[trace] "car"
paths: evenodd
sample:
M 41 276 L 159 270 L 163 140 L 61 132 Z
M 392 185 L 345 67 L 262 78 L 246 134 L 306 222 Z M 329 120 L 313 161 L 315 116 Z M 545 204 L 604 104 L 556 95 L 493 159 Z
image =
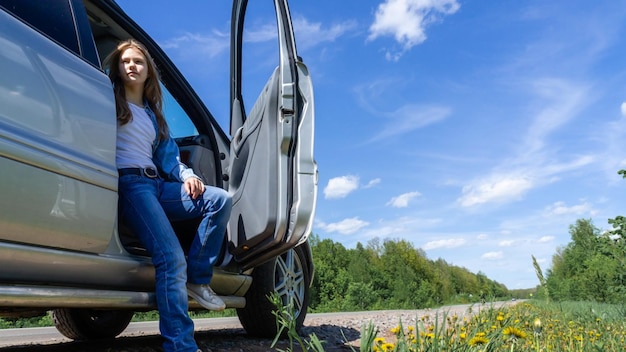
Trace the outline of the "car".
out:
M 264 86 L 253 95 L 244 94 L 242 86 L 249 87 L 242 72 L 252 60 L 246 61 L 246 37 L 244 29 L 248 0 L 233 0 L 231 17 L 230 86 L 223 89 L 229 91 L 230 125 L 227 134 L 160 46 L 113 0 L 0 0 L 0 169 L 3 175 L 0 191 L 0 317 L 10 318 L 39 316 L 50 313 L 59 332 L 74 340 L 113 338 L 126 328 L 135 312 L 155 310 L 154 271 L 149 255 L 130 231 L 117 221 L 118 173 L 115 164 L 116 120 L 113 87 L 101 63 L 118 42 L 132 37 L 146 45 L 159 67 L 165 99 L 164 112 L 185 163 L 209 185 L 226 189 L 233 198 L 233 208 L 220 257 L 211 285 L 229 308 L 235 309 L 244 329 L 253 336 L 273 336 L 277 331 L 269 294 L 277 291 L 284 305 L 293 309 L 297 326 L 301 328 L 307 311 L 310 285 L 314 275 L 311 250 L 307 240 L 312 225 L 317 197 L 318 169 L 314 156 L 314 100 L 310 73 L 297 52 L 287 0 L 254 1 L 271 9 L 276 23 L 275 70 L 268 72 Z M 173 223 L 182 245 L 187 246 L 196 226 L 195 221 Z M 190 299 L 190 310 L 202 308 Z

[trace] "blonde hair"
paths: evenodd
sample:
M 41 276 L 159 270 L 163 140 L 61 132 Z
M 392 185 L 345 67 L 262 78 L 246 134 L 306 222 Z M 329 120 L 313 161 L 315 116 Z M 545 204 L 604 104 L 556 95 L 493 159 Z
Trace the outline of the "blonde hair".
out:
M 121 56 L 126 49 L 133 48 L 139 50 L 146 59 L 146 64 L 148 71 L 147 79 L 144 85 L 143 98 L 155 115 L 159 132 L 159 139 L 164 139 L 169 137 L 169 129 L 162 110 L 162 93 L 160 85 L 159 74 L 153 59 L 144 45 L 133 39 L 129 39 L 119 43 L 116 49 L 111 52 L 106 58 L 104 62 L 105 66 L 109 71 L 108 75 L 113 85 L 116 104 L 116 111 L 117 119 L 122 126 L 132 120 L 132 115 L 126 98 L 125 89 L 119 69 L 120 65 Z

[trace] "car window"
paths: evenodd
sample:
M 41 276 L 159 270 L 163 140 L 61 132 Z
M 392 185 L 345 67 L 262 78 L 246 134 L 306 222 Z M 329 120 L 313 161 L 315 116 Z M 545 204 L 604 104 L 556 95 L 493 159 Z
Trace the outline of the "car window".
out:
M 34 1 L 12 0 L 0 0 L 0 6 L 6 10 L 30 25 L 45 35 L 56 41 L 70 50 L 79 55 L 79 46 L 76 34 L 74 20 L 72 14 L 71 8 L 68 1 Z
M 198 134 L 198 131 L 188 115 L 164 85 L 160 85 L 163 93 L 163 113 L 170 129 L 170 134 L 175 138 L 192 136 Z
M 43 58 L 31 48 L 19 46 L 4 38 L 0 37 L 0 46 L 4 50 L 0 50 L 0 76 L 2 80 L 3 88 L 7 90 L 0 100 L 1 104 L 0 115 L 4 118 L 8 118 L 13 124 L 20 125 L 27 129 L 34 130 L 43 135 L 53 135 L 57 133 L 60 125 L 58 113 L 52 108 L 56 105 L 50 90 L 50 85 L 44 80 L 40 70 L 34 63 L 41 63 Z
M 247 7 L 246 14 L 254 14 L 254 16 L 247 15 L 244 25 L 243 43 L 242 50 L 242 75 L 241 79 L 242 89 L 242 94 L 247 117 L 257 98 L 262 91 L 267 80 L 278 66 L 279 60 L 278 38 L 276 12 L 272 1 L 249 1 Z

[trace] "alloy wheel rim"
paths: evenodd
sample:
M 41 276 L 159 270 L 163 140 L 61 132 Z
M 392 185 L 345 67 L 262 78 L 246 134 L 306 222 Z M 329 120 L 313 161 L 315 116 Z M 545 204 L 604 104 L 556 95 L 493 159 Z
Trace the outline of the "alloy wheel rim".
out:
M 292 249 L 277 258 L 275 268 L 275 290 L 280 296 L 285 306 L 289 306 L 291 303 L 296 319 L 300 314 L 304 306 L 305 284 L 304 269 L 299 257 L 296 255 L 295 250 Z

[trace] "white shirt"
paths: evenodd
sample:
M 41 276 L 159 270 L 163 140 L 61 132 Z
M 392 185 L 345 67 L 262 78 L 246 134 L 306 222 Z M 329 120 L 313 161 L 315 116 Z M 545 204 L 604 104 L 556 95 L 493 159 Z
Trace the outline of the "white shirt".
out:
M 128 103 L 133 117 L 129 122 L 122 126 L 118 125 L 117 132 L 116 155 L 116 164 L 118 169 L 125 168 L 155 168 L 152 158 L 152 146 L 156 136 L 156 131 L 153 122 L 143 107 Z

